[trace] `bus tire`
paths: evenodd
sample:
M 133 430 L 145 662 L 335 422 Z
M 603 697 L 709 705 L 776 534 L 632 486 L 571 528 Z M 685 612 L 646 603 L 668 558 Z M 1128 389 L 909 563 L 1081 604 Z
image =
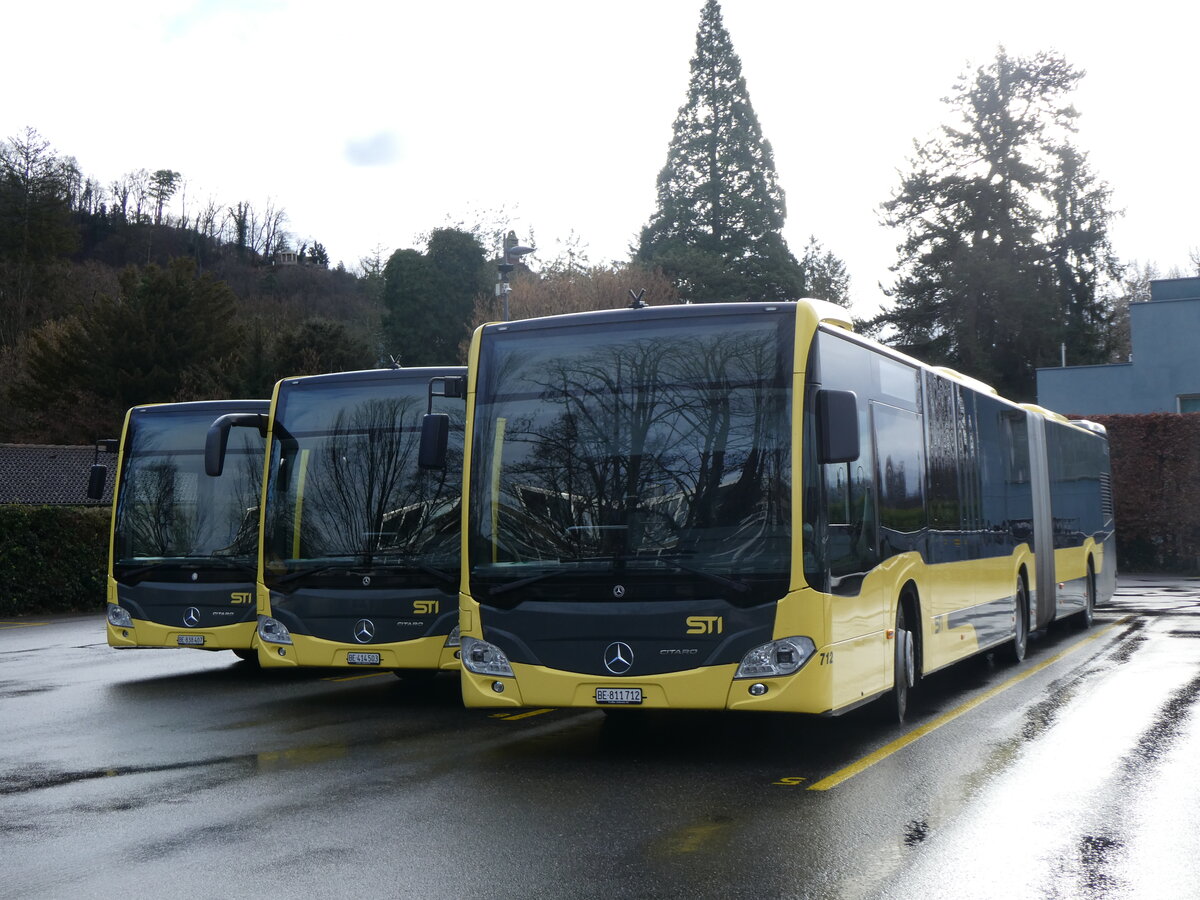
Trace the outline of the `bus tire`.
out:
M 1091 627 L 1094 621 L 1095 599 L 1096 595 L 1094 566 L 1090 557 L 1087 566 L 1087 574 L 1085 580 L 1085 601 L 1083 610 L 1074 617 L 1074 622 L 1080 630 L 1085 630 Z
M 902 600 L 897 608 L 897 616 L 894 637 L 894 683 L 886 701 L 887 719 L 897 724 L 903 724 L 906 717 L 910 689 L 915 685 L 915 657 L 913 635 L 907 626 L 904 604 Z
M 1008 647 L 1008 656 L 1012 662 L 1019 663 L 1023 661 L 1026 655 L 1029 630 L 1029 611 L 1028 594 L 1023 577 L 1018 577 L 1015 603 L 1014 636 Z

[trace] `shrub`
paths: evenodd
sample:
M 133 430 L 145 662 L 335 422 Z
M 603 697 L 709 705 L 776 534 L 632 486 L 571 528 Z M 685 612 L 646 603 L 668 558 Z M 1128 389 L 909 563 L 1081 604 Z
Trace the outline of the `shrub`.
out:
M 110 514 L 109 508 L 2 505 L 0 509 L 0 616 L 102 610 L 106 599 L 105 591 Z

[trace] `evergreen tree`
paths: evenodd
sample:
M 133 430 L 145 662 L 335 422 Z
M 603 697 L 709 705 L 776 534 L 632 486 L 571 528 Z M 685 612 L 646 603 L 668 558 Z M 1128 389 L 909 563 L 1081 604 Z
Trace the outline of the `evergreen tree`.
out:
M 1078 363 L 1105 361 L 1108 354 L 1108 308 L 1099 293 L 1103 281 L 1118 274 L 1108 241 L 1108 189 L 1089 172 L 1085 157 L 1070 145 L 1077 114 L 1066 99 L 1082 75 L 1057 55 L 1042 53 L 1028 59 L 1008 57 L 1001 48 L 995 60 L 960 79 L 955 94 L 946 99 L 961 120 L 917 149 L 912 170 L 884 208 L 887 224 L 904 229 L 895 285 L 889 293 L 895 302 L 872 325 L 894 331 L 894 343 L 928 361 L 951 366 L 993 384 L 1001 392 L 1022 400 L 1034 398 L 1036 368 L 1057 362 L 1060 342 L 1067 343 L 1069 358 Z
M 771 300 L 795 299 L 803 294 L 803 274 L 781 235 L 785 217 L 784 195 L 777 180 L 770 143 L 764 138 L 749 97 L 740 62 L 722 20 L 718 0 L 707 0 L 701 16 L 686 102 L 678 111 L 666 164 L 657 179 L 657 209 L 641 234 L 636 260 L 662 268 L 677 284 L 682 298 L 690 301 Z
M 196 277 L 192 261 L 180 258 L 164 269 L 155 266 L 128 270 L 122 275 L 120 296 L 104 298 L 77 315 L 49 323 L 31 334 L 23 375 L 12 387 L 12 400 L 34 420 L 46 422 L 50 432 L 62 439 L 90 441 L 91 422 L 99 410 L 118 425 L 121 412 L 135 404 L 228 396 L 228 387 L 238 381 L 237 352 L 241 338 L 235 319 L 235 297 L 227 286 L 207 275 Z
M 373 361 L 370 349 L 363 341 L 353 336 L 344 324 L 319 317 L 311 317 L 281 331 L 274 340 L 272 359 L 278 379 L 284 377 L 356 370 L 369 367 Z
M 450 365 L 459 360 L 458 348 L 468 329 L 476 297 L 488 290 L 490 281 L 483 248 L 471 233 L 452 228 L 442 228 L 431 231 L 426 253 L 410 249 L 398 250 L 391 256 L 384 270 L 383 300 L 386 310 L 383 323 L 386 351 L 406 366 Z
M 851 302 L 849 294 L 849 275 L 843 262 L 830 251 L 824 249 L 820 242 L 813 236 L 806 247 L 800 263 L 802 271 L 804 287 L 804 296 L 825 300 L 848 308 Z

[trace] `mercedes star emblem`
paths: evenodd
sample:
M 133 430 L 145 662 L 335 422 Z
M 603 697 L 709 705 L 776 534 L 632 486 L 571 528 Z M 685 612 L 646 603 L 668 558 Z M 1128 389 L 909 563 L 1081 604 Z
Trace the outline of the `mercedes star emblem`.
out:
M 188 627 L 192 628 L 198 625 L 200 620 L 200 616 L 198 608 L 194 607 L 189 607 L 184 614 L 183 619 L 183 624 Z
M 361 643 L 366 643 L 373 639 L 375 632 L 375 625 L 371 620 L 365 619 L 361 619 L 354 625 L 354 636 L 357 641 Z
M 362 576 L 362 584 L 365 586 L 369 586 L 371 583 L 371 576 Z
M 616 675 L 622 675 L 630 670 L 634 656 L 632 650 L 628 644 L 621 642 L 612 642 L 605 650 L 603 659 L 605 667 L 612 673 Z
M 621 598 L 625 596 L 626 590 L 624 586 L 618 584 L 613 587 L 612 591 L 614 598 Z

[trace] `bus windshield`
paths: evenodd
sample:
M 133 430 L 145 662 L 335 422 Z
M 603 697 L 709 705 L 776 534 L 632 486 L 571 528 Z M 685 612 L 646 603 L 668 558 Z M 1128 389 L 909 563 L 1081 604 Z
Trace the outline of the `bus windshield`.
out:
M 461 481 L 454 473 L 461 470 L 462 402 L 442 401 L 452 420 L 451 461 L 445 472 L 422 472 L 417 465 L 422 417 L 426 411 L 429 376 L 406 378 L 387 372 L 376 378 L 306 379 L 282 383 L 276 406 L 270 455 L 264 540 L 264 582 L 273 589 L 289 591 L 311 580 L 368 585 L 451 585 L 457 581 Z
M 786 588 L 790 564 L 790 388 L 794 321 L 782 305 L 778 311 L 654 317 L 579 325 L 557 323 L 489 332 L 483 342 L 474 414 L 468 561 L 473 594 L 480 602 L 508 606 L 526 599 L 613 599 L 612 577 L 597 585 L 598 572 L 660 584 L 653 596 L 671 600 L 720 595 L 741 606 L 777 599 Z
M 161 407 L 149 407 L 132 411 L 115 520 L 114 573 L 118 578 L 130 578 L 138 571 L 162 571 L 174 564 L 187 567 L 238 568 L 253 571 L 257 548 L 258 514 L 264 442 L 254 429 L 239 429 L 231 436 L 225 473 L 217 479 L 206 476 L 204 469 L 205 435 L 215 416 L 212 410 L 167 410 Z

